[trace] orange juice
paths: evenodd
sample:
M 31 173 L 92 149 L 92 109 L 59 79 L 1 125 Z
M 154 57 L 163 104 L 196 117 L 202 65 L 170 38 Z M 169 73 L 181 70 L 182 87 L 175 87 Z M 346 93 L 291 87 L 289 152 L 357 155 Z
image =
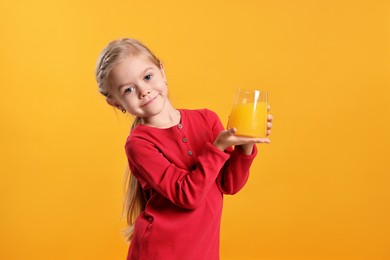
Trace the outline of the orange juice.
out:
M 235 104 L 232 109 L 228 122 L 228 128 L 236 127 L 237 131 L 236 135 L 255 137 L 265 137 L 267 129 L 267 102 L 261 102 L 255 103 Z

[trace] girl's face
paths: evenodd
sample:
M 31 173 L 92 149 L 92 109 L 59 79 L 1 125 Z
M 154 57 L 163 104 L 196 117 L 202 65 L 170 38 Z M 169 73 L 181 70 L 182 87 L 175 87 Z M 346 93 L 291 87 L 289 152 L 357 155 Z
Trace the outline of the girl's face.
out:
M 140 117 L 146 120 L 158 114 L 164 109 L 167 98 L 167 88 L 165 75 L 162 67 L 158 67 L 145 57 L 141 55 L 137 55 L 127 57 L 115 66 L 111 72 L 109 81 L 111 88 L 111 93 L 113 101 L 110 105 L 119 106 L 123 108 L 132 115 Z

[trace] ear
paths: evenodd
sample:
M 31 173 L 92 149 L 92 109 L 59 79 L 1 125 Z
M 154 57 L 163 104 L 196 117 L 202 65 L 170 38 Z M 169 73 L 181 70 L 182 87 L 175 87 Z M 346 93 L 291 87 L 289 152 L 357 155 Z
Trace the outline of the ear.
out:
M 120 110 L 121 110 L 121 108 L 120 104 L 119 104 L 111 97 L 106 97 L 106 102 L 110 105 Z

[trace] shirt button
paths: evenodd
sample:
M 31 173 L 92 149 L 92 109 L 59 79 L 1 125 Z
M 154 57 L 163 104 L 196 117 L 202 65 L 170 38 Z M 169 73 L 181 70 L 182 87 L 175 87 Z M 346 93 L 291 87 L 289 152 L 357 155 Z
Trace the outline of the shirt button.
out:
M 185 143 L 187 142 L 187 138 L 185 137 L 181 139 L 183 140 L 182 141 Z
M 190 150 L 186 153 L 190 156 L 192 156 L 193 152 Z
M 183 125 L 182 124 L 178 124 L 177 128 L 178 126 L 178 129 L 182 129 L 183 127 Z

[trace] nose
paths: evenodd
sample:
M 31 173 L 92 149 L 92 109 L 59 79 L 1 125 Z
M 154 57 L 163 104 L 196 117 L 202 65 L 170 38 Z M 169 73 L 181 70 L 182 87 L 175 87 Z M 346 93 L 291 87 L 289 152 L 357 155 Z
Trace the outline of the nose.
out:
M 148 92 L 145 92 L 140 96 L 144 97 L 148 95 L 149 93 L 150 95 L 150 91 L 146 91 Z
M 144 98 L 146 96 L 150 94 L 150 89 L 145 87 L 139 87 L 139 94 L 140 98 Z

